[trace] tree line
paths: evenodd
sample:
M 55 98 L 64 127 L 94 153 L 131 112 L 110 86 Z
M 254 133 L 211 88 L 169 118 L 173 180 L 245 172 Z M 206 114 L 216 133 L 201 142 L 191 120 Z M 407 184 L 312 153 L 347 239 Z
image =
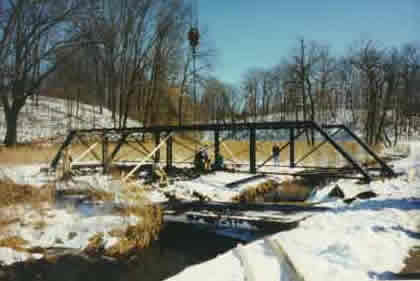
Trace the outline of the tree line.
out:
M 270 115 L 277 120 L 309 120 L 325 123 L 345 123 L 360 129 L 369 144 L 383 143 L 387 145 L 395 144 L 408 129 L 412 130 L 419 125 L 420 109 L 420 43 L 408 43 L 398 47 L 385 47 L 371 39 L 358 41 L 350 46 L 346 55 L 340 56 L 332 55 L 331 46 L 314 41 L 308 42 L 300 38 L 288 57 L 281 59 L 279 63 L 269 69 L 253 68 L 245 72 L 240 85 L 236 88 L 222 83 L 216 79 L 209 80 L 204 90 L 202 101 L 209 112 L 209 120 L 219 121 L 232 119 L 260 120 Z
M 197 67 L 193 69 L 193 59 L 186 35 L 192 24 L 191 6 L 184 0 L 7 0 L 2 2 L 0 14 L 0 97 L 8 130 L 3 143 L 13 146 L 17 141 L 17 128 L 19 113 L 29 99 L 37 103 L 39 95 L 48 93 L 52 95 L 96 105 L 101 112 L 105 107 L 112 112 L 113 122 L 110 127 L 125 127 L 128 117 L 141 121 L 144 125 L 167 124 L 182 124 L 194 122 L 235 122 L 239 120 L 254 120 L 271 115 L 277 120 L 312 120 L 322 122 L 340 122 L 345 114 L 353 124 L 363 124 L 362 131 L 369 144 L 397 141 L 405 128 L 413 128 L 420 101 L 420 45 L 415 43 L 408 43 L 399 47 L 385 47 L 371 40 L 361 41 L 351 47 L 345 56 L 333 56 L 330 46 L 314 41 L 298 40 L 290 55 L 280 60 L 278 64 L 270 68 L 253 68 L 246 71 L 239 85 L 230 85 L 213 77 L 210 72 L 216 52 L 206 40 L 205 31 L 196 55 Z M 193 95 L 193 80 L 198 82 L 198 96 Z
M 191 65 L 192 60 L 186 36 L 191 24 L 191 6 L 183 0 L 46 0 L 40 1 L 26 0 L 10 0 L 2 2 L 0 18 L 0 95 L 8 130 L 3 143 L 13 146 L 17 140 L 17 122 L 20 110 L 30 98 L 36 103 L 39 95 L 44 93 L 94 104 L 100 107 L 101 112 L 104 107 L 112 111 L 113 122 L 110 126 L 125 127 L 129 115 L 149 125 L 159 122 L 182 122 L 187 114 L 178 114 L 179 108 L 172 103 L 174 99 L 183 107 L 192 105 L 188 97 L 193 73 Z M 204 71 L 209 65 L 208 57 L 212 50 L 202 47 L 197 57 L 199 70 Z M 162 116 L 162 109 L 166 114 Z

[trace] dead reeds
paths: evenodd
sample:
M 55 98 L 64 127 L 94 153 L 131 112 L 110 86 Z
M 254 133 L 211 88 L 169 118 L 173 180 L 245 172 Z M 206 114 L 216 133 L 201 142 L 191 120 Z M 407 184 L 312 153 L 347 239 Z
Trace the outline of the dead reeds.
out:
M 58 149 L 58 145 L 46 146 L 34 145 L 28 144 L 23 145 L 19 145 L 12 147 L 0 147 L 0 163 L 10 165 L 34 164 L 35 163 L 48 163 L 53 157 Z
M 312 189 L 302 181 L 294 180 L 296 181 L 285 181 L 280 183 L 273 180 L 269 180 L 254 187 L 249 188 L 232 198 L 233 201 L 238 202 L 247 203 L 260 201 L 262 200 L 278 202 L 281 201 L 304 201 L 309 195 Z
M 10 236 L 0 240 L 0 247 L 5 247 L 13 249 L 17 251 L 25 252 L 28 250 L 23 247 L 27 244 L 27 241 L 22 238 L 18 236 Z
M 48 146 L 37 144 L 26 144 L 9 148 L 5 147 L 0 148 L 0 163 L 11 165 L 38 163 L 49 163 L 55 155 L 59 148 L 59 144 L 52 144 Z M 193 160 L 195 152 L 202 146 L 206 144 L 209 145 L 209 155 L 213 158 L 213 148 L 211 143 L 205 142 L 201 142 L 197 139 L 179 135 L 174 137 L 173 145 L 174 157 L 174 161 L 184 161 L 188 162 Z M 121 160 L 134 161 L 143 158 L 152 151 L 155 146 L 154 140 L 148 138 L 141 142 L 132 142 L 121 147 L 114 160 L 117 161 Z M 332 145 L 327 143 L 321 147 L 304 160 L 301 164 L 306 165 L 320 165 L 324 164 L 330 166 L 338 164 L 345 161 Z M 227 159 L 231 159 L 233 154 L 234 161 L 249 161 L 249 141 L 226 140 L 220 147 L 220 153 Z M 76 159 L 92 145 L 98 143 L 82 160 L 91 161 L 99 161 L 99 157 L 102 152 L 102 146 L 100 140 L 96 139 L 88 139 L 83 144 L 77 140 L 68 147 L 68 154 L 71 155 L 72 159 Z M 257 161 L 264 162 L 271 154 L 273 145 L 276 143 L 281 147 L 287 143 L 286 141 L 257 141 Z M 337 143 L 340 145 L 355 158 L 363 162 L 368 156 L 356 142 L 348 141 L 342 141 Z M 295 141 L 295 156 L 297 160 L 308 153 L 313 147 L 309 145 L 306 140 L 299 139 Z M 289 159 L 290 151 L 290 147 L 286 147 L 280 154 L 280 161 L 286 161 Z M 117 144 L 112 142 L 108 144 L 108 151 L 113 151 Z M 384 146 L 378 145 L 371 148 L 376 152 L 382 151 Z M 166 153 L 161 153 L 161 161 L 165 161 Z M 120 175 L 121 171 L 112 171 L 115 176 Z M 164 151 L 167 148 L 165 144 L 160 149 Z M 313 145 L 317 145 L 321 142 L 317 141 Z
M 125 230 L 114 230 L 109 234 L 120 238 L 118 243 L 106 250 L 106 254 L 109 256 L 117 256 L 126 255 L 136 249 L 141 249 L 147 247 L 152 241 L 157 239 L 160 231 L 163 225 L 163 213 L 160 207 L 152 205 L 146 205 L 139 207 L 129 207 L 120 209 L 120 213 L 125 216 L 135 216 L 139 218 L 139 222 L 137 224 L 128 226 Z
M 257 186 L 249 188 L 232 198 L 232 201 L 245 203 L 246 202 L 254 202 L 258 199 L 257 198 L 265 194 L 278 188 L 279 187 L 279 183 L 273 180 L 269 180 L 265 182 L 257 185 Z
M 0 197 L 0 208 L 23 203 L 32 205 L 33 206 L 38 206 L 42 203 L 54 201 L 55 197 L 55 185 L 52 184 L 48 184 L 38 188 L 27 184 L 18 184 L 9 179 L 0 179 L 0 188 L 1 192 Z

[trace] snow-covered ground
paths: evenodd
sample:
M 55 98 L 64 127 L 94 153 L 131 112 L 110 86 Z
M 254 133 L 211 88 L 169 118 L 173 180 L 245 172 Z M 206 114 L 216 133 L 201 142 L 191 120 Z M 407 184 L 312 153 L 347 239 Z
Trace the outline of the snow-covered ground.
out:
M 112 207 L 125 199 L 120 196 L 116 196 L 114 201 L 108 202 L 87 202 L 79 205 L 75 204 L 76 200 L 79 204 L 83 198 L 75 195 L 72 200 L 41 202 L 40 205 L 21 204 L 0 208 L 0 217 L 12 222 L 2 226 L 0 233 L 0 240 L 17 237 L 26 241 L 22 248 L 17 250 L 7 247 L 0 247 L 0 264 L 7 265 L 32 258 L 42 258 L 44 254 L 32 254 L 25 250 L 36 248 L 61 248 L 74 249 L 81 252 L 89 245 L 91 238 L 98 234 L 102 235 L 101 244 L 106 251 L 118 243 L 122 237 L 113 235 L 112 231 L 123 232 L 129 226 L 141 223 L 142 218 L 131 215 L 123 215 L 114 211 Z M 43 189 L 46 183 L 54 181 L 53 177 L 40 173 L 40 165 L 23 165 L 21 166 L 0 167 L 0 179 L 8 178 L 19 184 L 29 184 L 33 187 Z M 120 194 L 121 185 L 117 186 L 105 175 L 95 174 L 95 175 L 79 177 L 72 181 L 55 183 L 57 190 L 71 189 L 75 190 L 92 189 Z
M 138 223 L 139 218 L 132 216 L 123 217 L 115 214 L 88 216 L 74 209 L 70 205 L 66 208 L 58 209 L 54 206 L 44 205 L 41 212 L 35 210 L 28 206 L 15 206 L 1 210 L 2 215 L 19 218 L 16 223 L 9 225 L 5 231 L 3 230 L 0 238 L 15 237 L 19 237 L 27 242 L 22 247 L 28 249 L 39 247 L 45 249 L 54 247 L 76 249 L 82 251 L 89 245 L 89 240 L 98 234 L 102 234 L 103 246 L 107 249 L 115 245 L 120 239 L 111 235 L 111 231 L 119 230 L 124 231 L 127 226 Z M 10 265 L 15 262 L 27 260 L 29 258 L 42 258 L 43 254 L 31 254 L 27 252 L 4 247 L 0 247 L 0 264 Z
M 410 157 L 393 163 L 397 172 L 405 172 L 401 177 L 372 182 L 369 186 L 356 184 L 351 180 L 340 180 L 318 192 L 311 200 L 315 201 L 325 199 L 329 191 L 337 184 L 343 189 L 347 197 L 351 197 L 355 194 L 368 188 L 377 193 L 378 197 L 365 200 L 356 200 L 348 206 L 340 200 L 329 201 L 322 205 L 332 207 L 330 211 L 319 213 L 300 223 L 299 227 L 290 231 L 277 233 L 268 238 L 281 246 L 299 273 L 307 280 L 385 280 L 390 277 L 390 272 L 399 272 L 404 266 L 404 260 L 413 246 L 420 245 L 418 238 L 418 231 L 420 223 L 420 142 L 410 143 Z M 238 245 L 238 247 L 216 258 L 202 264 L 189 267 L 169 280 L 252 280 L 298 280 L 296 272 L 291 270 L 283 255 L 278 253 L 266 240 L 259 240 L 244 246 Z
M 67 134 L 69 129 L 105 128 L 109 127 L 113 127 L 112 112 L 104 108 L 101 115 L 98 106 L 94 107 L 86 104 L 80 104 L 78 112 L 76 114 L 76 105 L 74 104 L 72 113 L 69 111 L 68 102 L 62 99 L 46 97 L 41 96 L 39 100 L 39 106 L 37 107 L 30 101 L 24 106 L 19 115 L 18 122 L 18 142 L 25 142 L 65 135 Z M 6 131 L 6 122 L 4 116 L 4 110 L 0 105 L 0 140 L 4 139 Z M 129 119 L 127 121 L 127 127 L 138 127 L 142 125 L 139 122 Z
M 16 219 L 14 223 L 1 227 L 0 240 L 11 237 L 18 237 L 26 241 L 24 248 L 40 247 L 44 248 L 55 247 L 70 248 L 83 250 L 88 244 L 90 238 L 99 233 L 103 233 L 103 241 L 105 248 L 113 246 L 119 239 L 110 236 L 109 231 L 117 229 L 124 229 L 128 226 L 139 222 L 139 218 L 131 216 L 123 216 L 116 214 L 86 215 L 71 207 L 58 207 L 52 203 L 46 203 L 38 209 L 28 205 L 22 204 L 0 209 L 2 218 Z M 76 105 L 73 105 L 73 114 L 69 113 L 67 100 L 45 97 L 40 97 L 38 108 L 29 101 L 21 111 L 18 121 L 18 142 L 26 142 L 66 135 L 69 129 L 98 127 L 113 127 L 112 114 L 109 110 L 104 109 L 102 114 L 99 113 L 99 108 L 84 104 L 80 104 L 76 119 Z M 8 178 L 19 184 L 29 184 L 35 187 L 41 187 L 53 179 L 40 173 L 40 165 L 22 165 L 18 166 L 2 165 L 0 169 L 0 178 Z M 0 247 L 0 264 L 9 264 L 31 258 L 42 258 L 42 254 L 33 254 L 4 247 Z M 87 187 L 101 188 L 107 192 L 112 186 L 108 178 L 99 176 L 85 178 L 79 178 L 77 183 L 72 184 L 81 187 L 82 183 Z M 0 140 L 4 138 L 6 127 L 3 109 L 0 106 Z M 142 126 L 139 122 L 128 120 L 127 127 Z M 65 184 L 56 184 L 60 188 L 66 188 Z
M 198 200 L 193 194 L 198 193 L 213 201 L 228 202 L 232 200 L 232 198 L 238 195 L 243 191 L 260 183 L 265 182 L 269 179 L 281 182 L 290 178 L 290 176 L 275 175 L 262 177 L 239 185 L 234 188 L 226 187 L 227 184 L 251 177 L 252 175 L 245 173 L 233 173 L 222 171 L 217 171 L 212 173 L 204 175 L 192 180 L 183 180 L 177 181 L 173 184 L 163 188 L 151 190 L 146 196 L 153 202 L 159 202 L 168 200 L 163 193 L 168 193 L 175 196 L 179 199 L 190 200 Z
M 291 269 L 284 256 L 274 249 L 271 242 L 275 241 L 285 251 L 298 272 L 307 280 L 368 280 L 387 279 L 389 272 L 397 272 L 403 268 L 405 258 L 412 247 L 420 244 L 418 237 L 420 222 L 420 143 L 413 141 L 410 145 L 410 154 L 408 158 L 393 163 L 395 170 L 404 174 L 396 178 L 373 182 L 368 185 L 360 185 L 351 180 L 340 180 L 318 191 L 310 200 L 316 201 L 325 200 L 328 193 L 337 183 L 348 198 L 368 189 L 377 193 L 378 197 L 365 200 L 355 200 L 349 206 L 341 200 L 327 200 L 321 205 L 331 207 L 331 210 L 316 214 L 301 222 L 298 228 L 270 236 L 269 240 L 259 240 L 244 246 L 240 245 L 236 248 L 216 258 L 202 264 L 189 267 L 169 280 L 294 280 L 296 273 Z M 91 237 L 98 233 L 104 233 L 105 247 L 111 247 L 117 240 L 108 233 L 117 227 L 123 228 L 137 222 L 137 218 L 106 214 L 99 216 L 84 215 L 70 208 L 57 208 L 53 206 L 44 206 L 45 211 L 41 214 L 27 206 L 16 206 L 9 209 L 2 210 L 4 214 L 19 217 L 19 221 L 9 226 L 3 237 L 18 236 L 27 241 L 26 247 L 64 247 L 82 249 L 86 247 Z M 227 201 L 248 187 L 266 179 L 261 179 L 234 189 L 227 189 L 224 185 L 250 175 L 217 172 L 189 181 L 177 181 L 165 188 L 153 188 L 144 194 L 152 201 L 159 202 L 165 200 L 164 192 L 168 192 L 182 198 L 191 199 L 195 191 L 217 201 Z M 19 142 L 67 134 L 68 124 L 65 117 L 67 113 L 64 101 L 48 98 L 41 98 L 40 110 L 23 109 L 19 122 Z M 18 183 L 40 186 L 49 180 L 43 175 L 39 174 L 39 166 L 1 167 L 4 174 Z M 105 110 L 103 115 L 92 114 L 92 106 L 82 105 L 80 109 L 80 119 L 73 121 L 73 128 L 92 127 L 108 127 L 112 124 L 110 112 Z M 116 201 L 123 200 L 118 183 L 111 182 L 109 178 L 98 175 L 79 179 L 85 181 L 87 186 L 95 186 L 116 194 Z M 41 254 L 33 254 L 0 247 L 0 263 L 8 264 L 30 258 L 41 258 Z M 0 118 L 0 139 L 5 135 L 4 119 Z M 129 122 L 128 126 L 139 126 L 138 122 Z M 278 176 L 279 181 L 286 179 Z
M 384 279 L 390 271 L 397 272 L 403 268 L 403 262 L 412 246 L 420 244 L 416 235 L 420 222 L 420 142 L 410 142 L 410 157 L 393 163 L 396 172 L 404 173 L 397 178 L 375 181 L 368 185 L 360 185 L 351 180 L 342 179 L 318 191 L 310 200 L 326 202 L 321 205 L 331 207 L 331 210 L 316 214 L 301 222 L 298 228 L 285 232 L 278 233 L 269 237 L 280 244 L 300 273 L 308 280 L 367 280 Z M 69 208 L 60 209 L 47 207 L 45 212 L 41 215 L 24 206 L 20 209 L 11 209 L 10 214 L 18 215 L 22 219 L 10 228 L 7 236 L 19 236 L 28 241 L 27 247 L 64 247 L 82 249 L 87 245 L 90 238 L 97 233 L 104 233 L 105 245 L 109 247 L 116 243 L 116 239 L 107 233 L 118 226 L 123 228 L 136 221 L 115 215 L 87 216 Z M 266 240 L 259 240 L 244 246 L 238 245 L 238 247 L 208 262 L 190 267 L 172 278 L 171 280 L 193 280 L 206 278 L 210 280 L 243 280 L 253 278 L 253 280 L 293 280 L 290 271 L 283 257 L 278 257 L 275 251 Z M 227 201 L 245 189 L 267 179 L 262 178 L 234 189 L 225 188 L 225 184 L 250 176 L 242 173 L 236 174 L 217 172 L 189 181 L 177 181 L 167 187 L 150 189 L 145 193 L 151 201 L 159 202 L 165 200 L 164 192 L 173 193 L 182 198 L 192 199 L 194 190 L 217 201 Z M 49 179 L 38 173 L 39 166 L 15 166 L 2 169 L 4 174 L 18 183 L 40 186 Z M 338 184 L 348 198 L 368 189 L 375 191 L 379 196 L 368 200 L 356 200 L 348 206 L 340 200 L 325 200 L 329 191 Z M 95 186 L 118 195 L 120 190 L 119 185 L 106 176 L 95 175 L 78 178 L 75 184 L 81 187 L 80 182 L 85 182 L 86 187 Z M 30 258 L 40 258 L 40 254 L 31 254 L 0 247 L 0 260 L 6 264 Z M 43 221 L 43 227 L 39 229 L 39 221 Z M 276 180 L 285 180 L 286 178 L 279 176 Z M 116 196 L 117 201 L 122 199 Z

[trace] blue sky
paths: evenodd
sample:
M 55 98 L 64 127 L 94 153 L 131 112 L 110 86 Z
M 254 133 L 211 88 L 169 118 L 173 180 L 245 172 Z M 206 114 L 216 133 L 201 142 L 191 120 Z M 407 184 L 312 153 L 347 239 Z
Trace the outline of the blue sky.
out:
M 349 46 L 354 42 L 361 39 L 370 39 L 377 40 L 385 46 L 399 46 L 403 43 L 420 40 L 420 0 L 259 0 L 190 0 L 198 2 L 198 9 L 199 25 L 207 30 L 211 45 L 217 49 L 217 57 L 214 61 L 214 75 L 221 80 L 230 83 L 239 83 L 246 70 L 252 67 L 259 67 L 266 68 L 274 65 L 280 61 L 282 57 L 286 57 L 296 45 L 299 38 L 303 37 L 307 40 L 316 40 L 330 45 L 334 54 L 338 55 L 344 54 Z

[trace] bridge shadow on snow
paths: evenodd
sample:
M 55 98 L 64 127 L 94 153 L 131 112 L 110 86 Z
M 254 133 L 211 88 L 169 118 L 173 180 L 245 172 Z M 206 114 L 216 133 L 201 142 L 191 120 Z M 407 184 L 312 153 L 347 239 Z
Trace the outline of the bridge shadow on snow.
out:
M 337 212 L 347 212 L 365 210 L 374 211 L 378 211 L 386 209 L 395 209 L 403 211 L 420 210 L 420 198 L 414 197 L 408 197 L 410 198 L 392 199 L 374 199 L 357 201 L 352 203 L 348 206 L 343 208 L 338 208 L 334 210 Z
M 395 226 L 390 228 L 392 229 L 392 230 L 404 232 L 407 236 L 413 239 L 417 239 L 420 240 L 420 232 L 415 232 L 407 229 L 401 226 Z
M 394 273 L 390 271 L 387 271 L 380 273 L 369 271 L 371 272 L 368 272 L 369 277 L 374 280 L 420 280 L 420 273 Z

